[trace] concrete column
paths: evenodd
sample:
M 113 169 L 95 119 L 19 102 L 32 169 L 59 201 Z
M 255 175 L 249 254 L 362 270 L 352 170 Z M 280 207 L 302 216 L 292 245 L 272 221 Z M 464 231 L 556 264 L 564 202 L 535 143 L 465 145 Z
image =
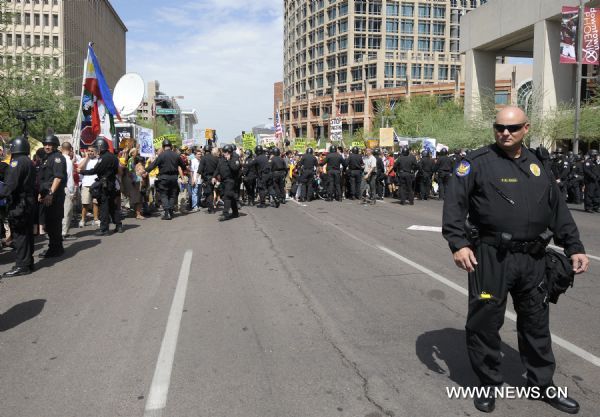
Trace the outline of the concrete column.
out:
M 546 117 L 552 117 L 553 113 L 561 103 L 574 103 L 575 87 L 576 65 L 560 64 L 560 32 L 561 26 L 560 22 L 548 21 L 540 21 L 534 25 L 533 75 L 533 90 L 531 107 L 529 111 L 534 113 L 536 119 L 542 121 Z M 534 138 L 537 143 L 531 142 L 533 146 L 538 145 L 543 138 Z
M 464 71 L 465 71 L 465 117 L 468 119 L 474 119 L 483 114 L 487 106 L 495 104 L 495 79 L 496 57 L 495 52 L 488 52 L 471 49 L 466 51 Z

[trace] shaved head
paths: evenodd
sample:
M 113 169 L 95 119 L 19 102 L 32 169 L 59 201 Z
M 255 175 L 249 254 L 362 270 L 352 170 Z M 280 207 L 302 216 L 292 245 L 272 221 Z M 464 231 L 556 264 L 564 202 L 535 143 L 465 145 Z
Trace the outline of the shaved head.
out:
M 526 114 L 521 108 L 514 106 L 507 106 L 502 109 L 497 113 L 496 118 L 496 123 L 504 124 L 506 125 L 515 124 L 528 123 L 528 119 Z
M 507 106 L 499 111 L 496 116 L 496 120 L 494 124 L 494 131 L 497 145 L 511 157 L 519 157 L 523 139 L 529 130 L 529 123 L 527 115 L 521 108 L 513 106 Z

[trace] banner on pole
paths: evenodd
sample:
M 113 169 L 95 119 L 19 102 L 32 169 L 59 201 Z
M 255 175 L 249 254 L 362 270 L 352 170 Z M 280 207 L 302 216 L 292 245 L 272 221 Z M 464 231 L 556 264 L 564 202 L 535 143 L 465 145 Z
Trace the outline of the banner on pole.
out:
M 583 38 L 581 54 L 582 60 L 582 64 L 596 65 L 600 64 L 600 8 L 591 8 L 587 7 L 584 9 L 583 24 Z M 577 47 L 578 20 L 579 16 L 579 8 L 575 6 L 562 6 L 562 15 L 560 39 L 560 63 L 577 64 L 577 57 L 576 53 Z

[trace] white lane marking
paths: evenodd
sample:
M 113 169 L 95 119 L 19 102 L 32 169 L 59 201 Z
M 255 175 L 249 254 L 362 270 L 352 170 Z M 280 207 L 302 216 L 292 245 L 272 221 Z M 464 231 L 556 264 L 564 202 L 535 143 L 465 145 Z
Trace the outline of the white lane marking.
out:
M 600 261 L 600 257 L 588 254 L 586 254 L 588 258 L 598 261 Z M 563 249 L 564 248 L 553 245 L 548 245 L 548 247 L 549 247 L 556 250 L 563 251 Z
M 407 230 L 424 231 L 438 232 L 441 233 L 442 231 L 442 227 L 430 226 L 411 225 L 413 226 L 408 227 Z M 600 261 L 600 257 L 598 256 L 587 254 L 588 258 L 598 261 Z M 553 245 L 548 245 L 550 248 L 561 251 L 563 250 L 563 248 Z
M 411 225 L 413 226 L 408 227 L 407 230 L 424 231 L 438 232 L 441 233 L 442 231 L 442 227 L 430 226 Z
M 442 283 L 452 288 L 463 295 L 468 295 L 468 290 L 463 287 L 444 277 L 415 262 L 396 253 L 387 248 L 376 243 L 369 243 L 366 239 L 358 237 L 344 229 L 334 224 L 319 218 L 304 210 L 305 214 L 320 222 L 336 229 L 364 245 L 380 250 L 420 271 Z M 600 367 L 600 358 L 591 353 L 552 333 L 552 341 L 567 350 L 579 357 L 591 363 L 596 366 Z M 505 316 L 510 320 L 516 322 L 516 314 L 506 310 Z
M 468 290 L 463 287 L 424 267 L 423 266 L 412 261 L 383 246 L 377 246 L 378 249 L 399 260 L 428 275 L 432 278 L 452 288 L 464 295 L 468 295 Z M 554 343 L 596 366 L 600 367 L 600 358 L 591 353 L 552 333 L 551 336 Z M 508 319 L 516 322 L 516 314 L 507 311 L 505 315 Z
M 160 416 L 166 405 L 175 353 L 186 294 L 190 271 L 193 252 L 191 250 L 187 250 L 184 255 L 176 288 L 173 299 L 154 374 L 146 404 L 144 413 L 144 417 L 156 417 Z

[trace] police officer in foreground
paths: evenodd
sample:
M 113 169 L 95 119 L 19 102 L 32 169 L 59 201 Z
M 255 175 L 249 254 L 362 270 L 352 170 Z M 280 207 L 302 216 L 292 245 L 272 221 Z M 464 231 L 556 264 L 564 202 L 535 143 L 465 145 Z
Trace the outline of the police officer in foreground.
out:
M 216 170 L 219 160 L 215 154 L 214 156 L 212 146 L 208 145 L 204 145 L 204 154 L 199 164 L 198 173 L 201 177 L 203 184 L 202 188 L 203 194 L 203 203 L 207 208 L 207 213 L 210 214 L 214 213 L 215 209 L 214 204 L 214 187 L 212 181 L 212 179 Z
M 304 202 L 313 200 L 314 190 L 314 181 L 316 168 L 318 165 L 318 161 L 314 154 L 313 148 L 309 147 L 301 158 L 298 163 L 301 170 L 299 181 L 301 187 L 301 195 L 299 201 Z
M 240 164 L 239 159 L 233 156 L 234 150 L 232 145 L 227 144 L 222 149 L 223 157 L 219 161 L 212 180 L 213 186 L 219 180 L 221 183 L 223 191 L 222 194 L 224 205 L 223 214 L 219 220 L 224 221 L 239 217 L 237 202 L 237 189 L 236 191 L 237 180 L 239 176 Z
M 79 173 L 83 175 L 88 175 L 97 176 L 96 184 L 92 186 L 92 191 L 95 195 L 99 206 L 100 228 L 95 234 L 97 236 L 108 236 L 111 219 L 115 225 L 115 233 L 122 233 L 124 231 L 121 219 L 120 207 L 116 199 L 118 192 L 116 188 L 116 178 L 119 167 L 119 161 L 116 155 L 110 152 L 107 140 L 102 137 L 98 137 L 94 144 L 99 154 L 98 162 L 92 169 L 86 170 L 78 169 Z
M 35 183 L 36 177 L 35 169 L 29 157 L 30 151 L 30 146 L 27 140 L 22 137 L 17 137 L 10 142 L 11 160 L 5 178 L 5 186 L 0 194 L 0 198 L 7 198 L 8 207 L 8 215 L 16 256 L 16 264 L 11 270 L 3 274 L 3 278 L 30 274 L 33 270 L 34 263 L 33 256 L 34 245 L 33 228 L 33 219 L 36 208 Z
M 473 368 L 483 386 L 500 386 L 504 382 L 500 372 L 501 342 L 499 331 L 503 322 L 508 292 L 512 297 L 517 315 L 517 328 L 521 359 L 527 371 L 527 386 L 538 387 L 543 395 L 554 383 L 555 360 L 552 351 L 549 323 L 549 310 L 544 289 L 546 277 L 545 247 L 548 242 L 548 230 L 553 232 L 555 243 L 564 247 L 566 256 L 570 257 L 574 274 L 580 274 L 587 270 L 589 262 L 579 238 L 578 230 L 551 174 L 538 157 L 521 144 L 529 129 L 529 123 L 524 112 L 519 107 L 507 107 L 498 112 L 494 126 L 496 143 L 472 152 L 459 164 L 451 181 L 443 212 L 443 235 L 448 242 L 457 266 L 469 272 L 469 290 L 466 335 L 469 358 Z M 545 396 L 544 401 L 563 412 L 576 413 L 579 409 L 578 403 L 570 398 Z M 475 397 L 474 404 L 479 411 L 492 412 L 495 406 L 495 397 Z M 466 229 L 465 220 L 470 223 Z
M 256 170 L 251 168 L 252 164 L 253 156 L 253 151 L 249 149 L 245 151 L 245 159 L 242 165 L 242 175 L 245 192 L 245 204 L 253 206 L 255 204 L 256 192 L 256 181 L 257 175 Z
M 394 164 L 394 170 L 395 170 L 398 183 L 400 204 L 404 205 L 407 201 L 409 205 L 414 205 L 414 190 L 413 183 L 414 185 L 415 172 L 418 167 L 417 161 L 415 156 L 410 154 L 410 149 L 407 147 L 402 147 L 401 154 L 396 160 Z
M 266 195 L 269 194 L 277 209 L 280 205 L 279 199 L 276 194 L 273 185 L 273 178 L 269 158 L 266 154 L 264 149 L 261 145 L 257 145 L 255 148 L 256 157 L 250 162 L 249 167 L 250 170 L 254 169 L 257 176 L 257 180 L 259 200 L 258 208 L 266 208 Z
M 347 164 L 346 166 L 349 174 L 350 190 L 350 200 L 358 200 L 361 198 L 360 193 L 361 191 L 362 175 L 364 164 L 362 156 L 360 155 L 360 151 L 357 146 L 352 147 L 350 155 L 348 157 Z
M 42 204 L 42 210 L 41 215 L 45 222 L 44 226 L 49 240 L 49 245 L 47 249 L 41 252 L 39 256 L 45 258 L 56 257 L 61 256 L 64 252 L 62 237 L 62 221 L 64 214 L 65 187 L 67 176 L 66 160 L 62 154 L 58 149 L 60 142 L 57 136 L 51 134 L 46 136 L 43 142 L 45 157 L 39 172 L 39 177 L 40 193 L 37 200 Z
M 158 167 L 159 171 L 157 178 L 157 188 L 160 193 L 161 203 L 163 207 L 164 213 L 162 217 L 163 220 L 171 220 L 174 216 L 174 209 L 179 189 L 178 177 L 183 179 L 186 167 L 179 155 L 173 151 L 171 142 L 166 138 L 162 144 L 163 151 L 146 169 L 147 174 Z
M 346 168 L 346 162 L 336 147 L 332 145 L 329 150 L 329 152 L 325 159 L 320 165 L 327 165 L 327 172 L 329 177 L 328 186 L 328 196 L 327 201 L 334 201 L 332 200 L 342 201 L 341 178 L 341 170 Z
M 272 156 L 270 160 L 271 167 L 273 178 L 274 189 L 280 202 L 284 205 L 286 201 L 285 188 L 285 182 L 288 171 L 288 167 L 284 159 L 280 157 L 281 153 L 279 148 L 272 148 Z

